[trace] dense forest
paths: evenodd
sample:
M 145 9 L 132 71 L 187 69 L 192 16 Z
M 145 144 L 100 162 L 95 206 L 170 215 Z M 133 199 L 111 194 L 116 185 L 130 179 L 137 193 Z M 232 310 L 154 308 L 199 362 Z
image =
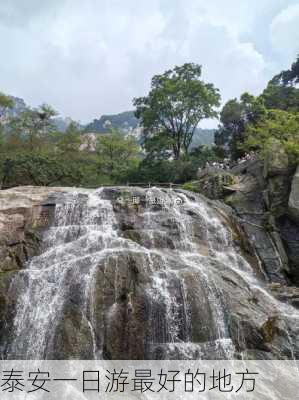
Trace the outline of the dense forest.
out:
M 283 71 L 273 77 L 263 92 L 258 97 L 245 92 L 239 99 L 230 99 L 219 112 L 221 98 L 219 90 L 211 83 L 205 83 L 201 78 L 201 66 L 191 63 L 176 67 L 152 78 L 151 89 L 147 96 L 134 99 L 135 115 L 142 130 L 139 140 L 129 133 L 125 135 L 111 126 L 96 136 L 95 143 L 91 146 L 87 143 L 89 139 L 86 129 L 74 121 L 70 122 L 65 132 L 58 130 L 55 121 L 57 113 L 51 106 L 44 104 L 35 109 L 28 107 L 17 113 L 8 113 L 14 106 L 13 98 L 0 92 L 0 184 L 2 188 L 24 185 L 97 187 L 102 184 L 120 184 L 140 182 L 170 182 L 183 184 L 196 179 L 197 170 L 204 167 L 207 162 L 221 162 L 224 158 L 233 163 L 252 150 L 261 157 L 271 141 L 275 140 L 295 158 L 299 158 L 299 56 L 288 70 Z M 200 120 L 220 117 L 219 127 L 215 134 L 215 144 L 211 146 L 205 145 L 194 146 L 194 139 Z M 102 126 L 102 121 L 95 120 L 92 126 Z

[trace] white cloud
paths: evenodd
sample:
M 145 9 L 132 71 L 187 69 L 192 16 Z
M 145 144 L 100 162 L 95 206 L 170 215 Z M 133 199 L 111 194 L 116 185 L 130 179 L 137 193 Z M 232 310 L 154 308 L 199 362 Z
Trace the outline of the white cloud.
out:
M 272 63 L 278 68 L 285 63 L 286 52 L 279 53 L 276 59 L 270 61 L 256 44 L 259 36 L 254 27 L 263 24 L 260 15 L 278 13 L 271 24 L 267 21 L 274 47 L 278 49 L 286 38 L 293 43 L 287 54 L 292 54 L 295 41 L 289 39 L 288 24 L 293 26 L 297 17 L 293 7 L 288 7 L 293 1 L 277 0 L 227 0 L 224 5 L 222 0 L 207 1 L 199 0 L 99 0 L 65 0 L 49 2 L 26 1 L 26 7 L 19 4 L 24 0 L 0 0 L 0 44 L 2 61 L 0 67 L 0 90 L 20 96 L 33 105 L 46 101 L 56 107 L 62 114 L 86 121 L 106 113 L 114 113 L 132 108 L 132 98 L 146 93 L 153 75 L 173 66 L 189 61 L 202 64 L 205 79 L 213 82 L 219 88 L 224 99 L 238 96 L 245 90 L 258 93 L 275 72 Z M 291 38 L 299 38 L 294 31 Z
M 299 4 L 293 4 L 288 7 L 275 16 L 272 22 L 270 27 L 271 39 L 272 44 L 275 51 L 286 59 L 288 63 L 294 60 L 299 51 Z

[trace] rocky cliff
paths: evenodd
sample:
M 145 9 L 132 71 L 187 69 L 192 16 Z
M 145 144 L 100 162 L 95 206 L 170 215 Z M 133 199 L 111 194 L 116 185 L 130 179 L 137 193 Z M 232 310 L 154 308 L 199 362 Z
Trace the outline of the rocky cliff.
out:
M 0 191 L 0 305 L 0 336 L 5 331 L 7 335 L 15 314 L 15 303 L 18 293 L 10 291 L 11 283 L 17 274 L 25 268 L 28 261 L 40 251 L 43 233 L 46 228 L 50 225 L 52 213 L 54 212 L 55 204 L 46 204 L 50 189 L 45 188 L 33 187 L 22 187 L 3 191 Z
M 198 190 L 211 199 L 217 199 L 229 205 L 235 212 L 242 229 L 246 234 L 256 253 L 274 294 L 280 298 L 284 297 L 298 308 L 299 302 L 299 217 L 298 189 L 299 185 L 299 167 L 295 167 L 297 163 L 284 152 L 279 144 L 274 141 L 267 152 L 263 161 L 258 159 L 245 162 L 227 171 L 212 169 L 200 171 L 198 184 Z
M 109 188 L 96 190 L 27 187 L 0 191 L 1 251 L 0 271 L 1 327 L 1 349 L 3 358 L 52 358 L 56 359 L 75 358 L 139 359 L 180 358 L 299 358 L 299 313 L 296 309 L 295 286 L 290 291 L 290 277 L 295 275 L 295 264 L 291 266 L 289 252 L 281 253 L 274 235 L 261 220 L 266 209 L 252 208 L 252 214 L 242 208 L 245 201 L 240 190 L 230 195 L 231 208 L 219 201 L 212 201 L 200 195 L 180 190 L 125 188 Z M 276 231 L 283 249 L 288 238 Z M 282 230 L 288 220 L 281 220 Z

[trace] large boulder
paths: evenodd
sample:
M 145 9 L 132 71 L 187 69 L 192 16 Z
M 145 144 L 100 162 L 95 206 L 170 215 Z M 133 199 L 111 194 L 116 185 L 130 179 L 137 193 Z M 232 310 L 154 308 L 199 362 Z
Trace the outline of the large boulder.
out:
M 290 167 L 290 162 L 289 157 L 283 148 L 280 141 L 273 139 L 271 143 L 267 149 L 264 159 L 264 177 L 267 178 L 272 176 L 281 175 L 286 175 Z
M 198 180 L 196 184 L 197 191 L 203 194 L 207 197 L 211 199 L 223 199 L 227 194 L 231 193 L 230 186 L 236 184 L 236 176 L 226 171 L 219 168 L 211 167 L 206 168 L 198 171 Z
M 299 223 L 299 166 L 298 166 L 295 174 L 292 181 L 291 192 L 289 198 L 288 206 L 288 210 L 290 215 L 294 220 L 295 222 Z
M 264 169 L 263 173 L 266 184 L 264 195 L 268 210 L 276 217 L 279 217 L 285 214 L 287 210 L 292 176 L 294 172 L 294 160 L 286 152 L 279 141 L 274 139 L 266 151 L 264 159 Z

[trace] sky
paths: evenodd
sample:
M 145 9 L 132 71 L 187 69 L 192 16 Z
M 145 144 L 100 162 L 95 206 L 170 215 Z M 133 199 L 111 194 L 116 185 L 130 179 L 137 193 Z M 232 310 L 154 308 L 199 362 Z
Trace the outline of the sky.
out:
M 220 91 L 223 102 L 241 95 L 245 90 L 258 95 L 273 75 L 290 66 L 299 52 L 299 0 L 101 0 L 0 0 L 0 91 L 23 98 L 31 107 L 47 102 L 63 115 L 85 123 L 104 114 L 113 114 L 132 109 L 132 99 L 147 94 L 152 76 L 187 61 L 202 64 L 204 81 L 213 83 Z M 217 122 L 203 121 L 201 126 L 206 127 L 214 126 Z

